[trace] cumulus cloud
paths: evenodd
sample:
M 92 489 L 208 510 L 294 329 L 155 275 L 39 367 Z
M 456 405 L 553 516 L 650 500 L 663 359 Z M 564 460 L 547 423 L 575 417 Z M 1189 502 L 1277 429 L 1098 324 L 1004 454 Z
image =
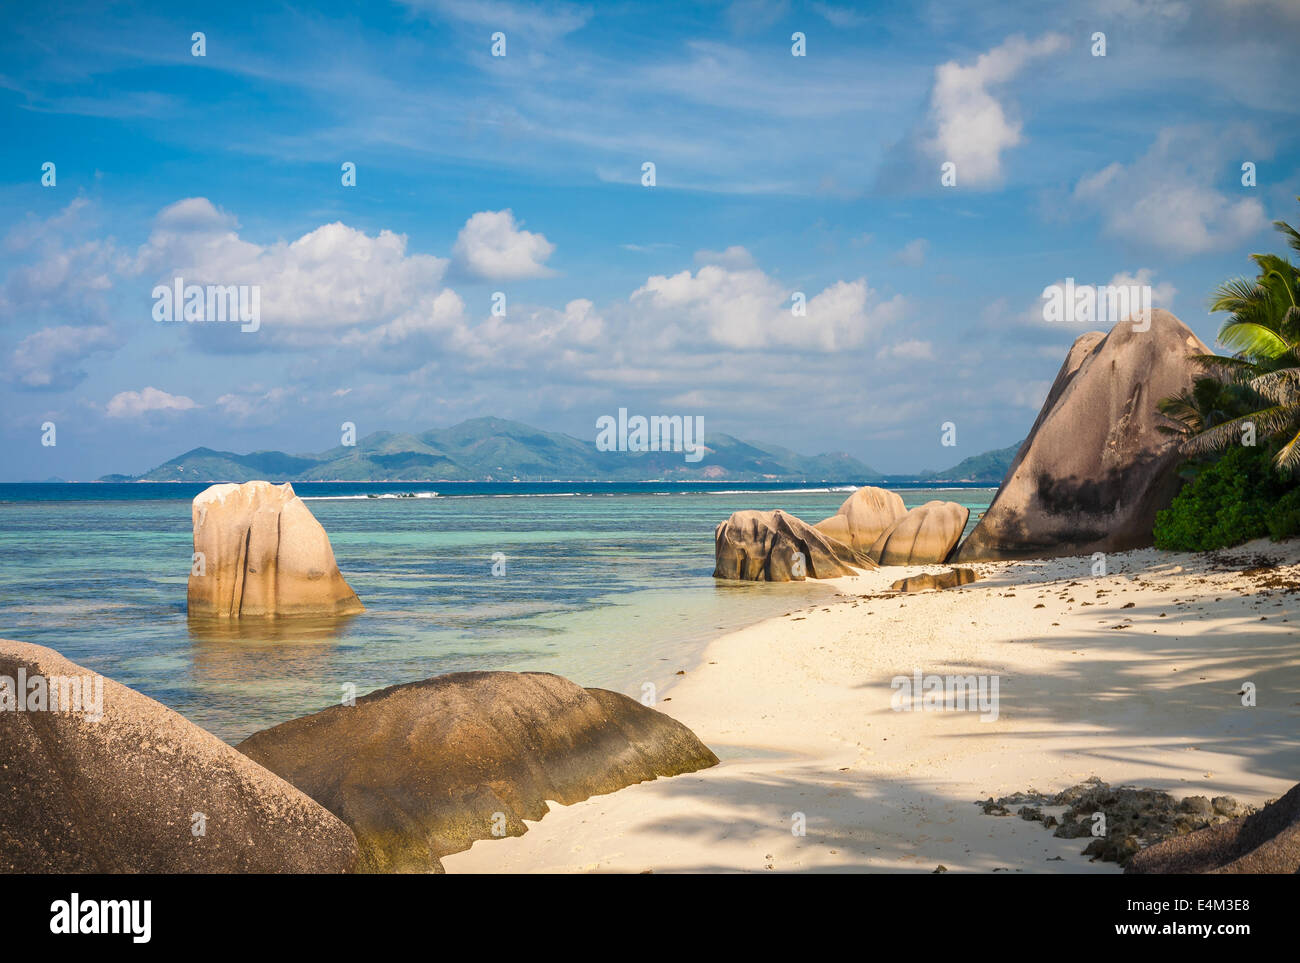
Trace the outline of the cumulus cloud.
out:
M 359 345 L 391 346 L 409 341 L 413 338 L 448 333 L 464 322 L 466 317 L 466 307 L 464 301 L 455 291 L 448 288 L 442 290 L 435 295 L 426 297 L 410 310 L 372 330 L 354 332 L 344 339 L 344 344 Z
M 685 343 L 708 341 L 724 347 L 758 349 L 773 346 L 801 347 L 829 351 L 862 343 L 868 334 L 901 317 L 904 301 L 900 295 L 883 302 L 863 277 L 851 282 L 837 281 L 806 301 L 806 317 L 793 315 L 793 292 L 756 267 L 730 268 L 720 265 L 706 265 L 694 273 L 684 270 L 672 276 L 654 275 L 630 296 L 631 308 L 646 320 L 676 334 Z
M 1109 280 L 1108 285 L 1117 287 L 1150 286 L 1152 291 L 1152 306 L 1171 310 L 1176 290 L 1173 284 L 1167 281 L 1153 283 L 1154 270 L 1148 268 L 1141 268 L 1134 272 L 1118 272 Z
M 1231 197 L 1217 188 L 1223 155 L 1215 148 L 1222 136 L 1193 128 L 1162 128 L 1147 153 L 1129 165 L 1115 162 L 1079 180 L 1071 198 L 1083 210 L 1100 216 L 1104 232 L 1139 246 L 1185 255 L 1235 247 L 1268 225 L 1263 206 L 1254 196 Z
M 187 396 L 173 395 L 149 385 L 140 391 L 124 391 L 112 396 L 106 407 L 106 414 L 113 418 L 136 418 L 151 412 L 168 411 L 182 411 L 201 407 Z
M 87 326 L 64 325 L 44 328 L 24 338 L 9 356 L 9 378 L 21 388 L 37 390 L 64 390 L 76 386 L 88 375 L 81 364 L 90 356 L 99 352 L 110 352 L 118 347 L 119 340 L 107 325 Z
M 262 245 L 241 238 L 236 220 L 203 198 L 189 198 L 168 206 L 156 217 L 150 237 L 137 253 L 133 268 L 146 276 L 150 290 L 155 283 L 170 284 L 177 275 L 192 285 L 259 285 L 262 326 L 259 335 L 280 343 L 307 345 L 336 340 L 339 329 L 385 323 L 409 311 L 438 288 L 448 262 L 432 255 L 407 253 L 407 237 L 385 229 L 373 236 L 339 222 L 322 225 L 293 241 Z
M 1106 286 L 1116 288 L 1151 288 L 1151 307 L 1172 310 L 1177 288 L 1169 281 L 1155 281 L 1155 271 L 1149 268 L 1139 268 L 1134 271 L 1119 271 L 1106 282 L 1094 281 L 1083 278 L 1073 278 L 1075 289 L 1093 286 Z M 1023 311 L 1020 317 L 1020 322 L 1039 327 L 1062 328 L 1061 322 L 1046 320 L 1044 316 L 1045 299 L 1040 297 Z M 1074 326 L 1099 327 L 1105 321 L 1112 323 L 1123 319 L 1105 317 L 1098 306 L 1098 312 L 1095 318 L 1080 317 Z M 1060 278 L 1043 287 L 1064 290 L 1067 278 Z M 1100 307 L 1104 299 L 1100 296 L 1097 302 Z M 1137 305 L 1130 305 L 1130 310 L 1136 310 Z M 1070 333 L 1078 334 L 1077 330 Z
M 544 265 L 554 250 L 554 246 L 544 235 L 523 230 L 516 222 L 512 210 L 478 212 L 470 217 L 458 235 L 453 251 L 457 266 L 469 274 L 489 280 L 511 280 L 544 277 L 554 273 Z
M 584 367 L 591 357 L 590 352 L 603 342 L 606 331 L 605 320 L 589 299 L 574 299 L 561 310 L 538 306 L 524 311 L 512 310 L 504 317 L 490 316 L 475 325 L 461 324 L 451 333 L 449 346 L 458 356 L 501 367 L 533 367 L 540 363 L 552 366 Z
M 1016 34 L 980 56 L 970 66 L 951 60 L 936 68 L 930 103 L 932 131 L 924 146 L 940 162 L 955 162 L 957 169 L 957 184 L 965 186 L 995 185 L 1002 180 L 1002 154 L 1022 142 L 1022 123 L 1008 114 L 1008 109 L 994 94 L 994 90 L 1012 80 L 1032 61 L 1066 49 L 1067 41 L 1062 34 L 1050 33 L 1034 40 Z

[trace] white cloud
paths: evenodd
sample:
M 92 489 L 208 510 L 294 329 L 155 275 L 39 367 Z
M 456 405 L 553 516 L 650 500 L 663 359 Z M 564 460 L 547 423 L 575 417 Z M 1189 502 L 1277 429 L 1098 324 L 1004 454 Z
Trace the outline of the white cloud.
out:
M 513 309 L 504 317 L 490 315 L 476 325 L 459 324 L 450 335 L 449 348 L 462 358 L 473 358 L 485 364 L 508 368 L 544 364 L 584 368 L 589 358 L 588 352 L 598 346 L 606 334 L 605 321 L 589 299 L 576 299 L 567 303 L 562 311 L 542 306 L 524 311 Z
M 542 235 L 523 230 L 516 224 L 512 210 L 478 212 L 470 217 L 458 235 L 453 251 L 457 264 L 470 274 L 490 280 L 510 280 L 543 277 L 553 273 L 544 263 L 554 251 L 554 245 Z
M 371 330 L 351 332 L 344 340 L 343 344 L 353 344 L 387 346 L 402 343 L 413 337 L 424 335 L 434 335 L 451 331 L 465 320 L 466 314 L 464 300 L 452 289 L 444 289 L 436 295 L 424 298 L 413 309 L 382 325 Z
M 86 377 L 86 372 L 78 365 L 93 353 L 115 350 L 119 343 L 109 326 L 71 326 L 66 325 L 45 328 L 24 338 L 10 355 L 9 366 L 11 379 L 24 388 L 60 390 L 73 387 Z
M 1233 248 L 1268 225 L 1262 203 L 1253 196 L 1231 197 L 1216 187 L 1224 155 L 1215 146 L 1223 141 L 1223 135 L 1190 128 L 1162 128 L 1147 153 L 1127 166 L 1116 162 L 1078 181 L 1072 198 L 1079 207 L 1100 216 L 1105 233 L 1141 246 L 1184 255 Z
M 124 391 L 112 396 L 106 407 L 106 413 L 109 417 L 118 418 L 138 417 L 154 411 L 182 411 L 201 407 L 187 396 L 174 395 L 150 386 L 138 391 Z
M 255 416 L 265 417 L 269 412 L 278 409 L 296 393 L 287 387 L 275 387 L 265 391 L 223 394 L 217 398 L 216 404 L 224 413 L 242 421 Z M 336 390 L 332 396 L 340 396 Z M 187 407 L 194 407 L 192 403 Z M 186 401 L 190 399 L 180 399 Z
M 1152 283 L 1154 272 L 1151 268 L 1141 268 L 1134 272 L 1121 272 L 1114 274 L 1107 284 L 1118 287 L 1145 286 L 1151 286 L 1152 306 L 1172 310 L 1176 289 L 1171 282 L 1166 281 L 1154 284 Z
M 739 245 L 733 245 L 723 251 L 701 250 L 696 252 L 694 256 L 696 264 L 709 265 L 716 265 L 733 269 L 741 269 L 753 267 L 755 263 L 753 257 L 747 249 Z
M 910 339 L 883 347 L 876 353 L 879 359 L 896 358 L 912 361 L 935 360 L 932 342 L 913 339 Z
M 1011 36 L 1000 45 L 979 56 L 973 64 L 966 67 L 954 60 L 936 67 L 930 110 L 933 131 L 925 146 L 938 161 L 956 163 L 957 184 L 963 186 L 995 185 L 1002 180 L 1002 153 L 1022 142 L 1022 123 L 1008 115 L 1006 107 L 989 90 L 1007 83 L 1032 61 L 1066 49 L 1067 41 L 1063 35 L 1052 33 L 1031 41 L 1020 35 Z
M 77 197 L 57 213 L 43 220 L 30 216 L 14 225 L 5 235 L 3 247 L 18 262 L 9 271 L 0 290 L 0 322 L 59 321 L 103 322 L 107 316 L 105 297 L 112 289 L 114 278 L 125 262 L 110 239 L 85 239 L 84 234 L 91 226 L 92 203 Z
M 900 295 L 882 302 L 864 278 L 834 283 L 807 301 L 805 318 L 792 314 L 792 292 L 756 267 L 740 268 L 706 265 L 693 274 L 686 270 L 672 276 L 655 275 L 630 295 L 631 308 L 642 320 L 685 344 L 709 341 L 725 347 L 758 349 L 777 345 L 827 351 L 860 344 L 869 333 L 901 317 L 904 301 Z
M 169 206 L 157 215 L 151 235 L 135 256 L 135 271 L 145 273 L 150 287 L 179 276 L 188 284 L 259 285 L 262 326 L 258 333 L 281 343 L 304 345 L 336 340 L 337 329 L 386 322 L 409 311 L 438 288 L 448 261 L 427 254 L 407 254 L 407 237 L 385 229 L 373 237 L 339 222 L 322 225 L 293 241 L 262 245 L 240 238 L 235 218 L 218 210 L 205 198 L 188 198 Z
M 1020 322 L 1034 326 L 1060 329 L 1073 336 L 1093 328 L 1107 328 L 1121 318 L 1107 318 L 1102 312 L 1103 298 L 1099 295 L 1097 301 L 1097 316 L 1093 318 L 1081 317 L 1075 322 L 1048 321 L 1044 316 L 1045 299 L 1041 296 L 1026 308 L 1019 317 Z M 1118 288 L 1149 287 L 1151 291 L 1151 307 L 1172 310 L 1177 290 L 1170 281 L 1154 282 L 1155 270 L 1148 268 L 1139 268 L 1135 271 L 1121 271 L 1114 274 L 1104 285 Z M 1006 301 L 1000 298 L 986 309 L 986 319 L 996 319 L 997 313 L 1005 313 Z M 1094 286 L 1094 282 L 1083 278 L 1073 278 L 1075 291 L 1082 288 Z M 1043 287 L 1065 290 L 1067 278 L 1060 278 Z
M 928 248 L 928 241 L 922 238 L 918 238 L 908 242 L 895 254 L 894 259 L 897 263 L 910 267 L 918 267 L 923 266 Z

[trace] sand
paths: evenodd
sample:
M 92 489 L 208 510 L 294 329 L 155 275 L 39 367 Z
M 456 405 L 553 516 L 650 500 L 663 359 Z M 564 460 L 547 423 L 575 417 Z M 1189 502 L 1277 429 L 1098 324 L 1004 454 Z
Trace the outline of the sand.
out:
M 1107 574 L 1094 576 L 1090 557 L 973 565 L 984 580 L 959 589 L 879 598 L 895 579 L 942 566 L 899 567 L 833 580 L 840 597 L 718 638 L 661 699 L 659 708 L 684 722 L 724 760 L 701 773 L 644 783 L 566 807 L 556 805 L 523 836 L 483 842 L 443 859 L 447 872 L 734 872 L 833 871 L 1118 872 L 1117 866 L 1080 855 L 1087 840 L 1056 839 L 1036 821 L 985 815 L 974 801 L 1030 789 L 1053 793 L 1091 777 L 1189 795 L 1229 795 L 1258 806 L 1300 781 L 1300 619 L 1295 610 L 1300 581 L 1300 543 L 1260 542 L 1203 556 L 1145 550 L 1108 556 Z M 978 711 L 894 711 L 891 679 L 921 672 L 998 677 L 998 718 L 983 722 Z M 1257 706 L 1244 707 L 1240 693 L 1247 681 L 1255 684 Z M 806 834 L 791 832 L 802 813 Z M 1261 563 L 1289 566 L 1259 573 Z

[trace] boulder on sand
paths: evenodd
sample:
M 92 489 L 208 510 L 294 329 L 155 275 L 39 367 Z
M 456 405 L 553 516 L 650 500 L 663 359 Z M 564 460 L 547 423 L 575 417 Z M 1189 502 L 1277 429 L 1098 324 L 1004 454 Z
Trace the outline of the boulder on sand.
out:
M 826 578 L 857 574 L 855 570 L 875 568 L 869 559 L 853 550 L 850 546 L 827 535 L 796 517 L 778 509 L 771 511 L 744 510 L 734 513 L 715 528 L 715 567 L 713 578 L 755 581 L 802 581 L 805 577 Z
M 836 514 L 815 524 L 815 528 L 832 538 L 849 546 L 861 555 L 866 555 L 879 536 L 896 521 L 908 513 L 902 499 L 897 493 L 876 487 L 866 486 L 856 490 L 843 502 Z
M 568 805 L 639 782 L 715 766 L 718 758 L 678 721 L 616 692 L 584 688 L 549 673 L 465 672 L 387 688 L 355 700 L 254 734 L 237 749 L 306 792 L 353 828 L 361 848 L 358 872 L 441 872 L 440 856 L 467 849 L 476 840 L 526 832 L 522 820 L 539 820 L 548 810 L 547 799 Z
M 193 544 L 196 557 L 188 582 L 188 609 L 190 614 L 222 617 L 302 615 L 344 616 L 365 610 L 339 571 L 327 534 L 289 484 L 273 485 L 262 480 L 244 483 L 212 485 L 195 498 L 192 505 Z
M 0 639 L 0 873 L 304 873 L 349 871 L 357 858 L 357 843 L 348 827 L 310 798 L 206 731 L 148 697 L 94 673 L 41 646 Z M 25 711 L 16 711 L 15 696 L 24 699 Z M 31 702 L 42 690 L 43 679 L 45 702 Z
M 908 593 L 954 588 L 979 580 L 979 575 L 971 568 L 955 568 L 937 575 L 926 573 L 899 580 L 891 584 L 890 591 Z
M 886 566 L 941 563 L 947 561 L 962 534 L 969 517 L 969 509 L 957 503 L 933 500 L 913 509 L 882 532 L 867 554 L 880 565 Z
M 1300 874 L 1300 783 L 1279 799 L 1255 813 L 1156 844 L 1135 854 L 1126 866 L 1126 873 L 1143 874 L 1178 874 L 1201 873 L 1226 874 Z
M 1106 336 L 1094 331 L 1077 339 L 1049 392 L 1042 409 L 988 510 L 957 552 L 956 562 L 1085 554 L 1133 549 L 1152 545 L 1155 513 L 1168 506 L 1181 484 L 1176 470 L 1182 459 L 1176 439 L 1157 430 L 1166 421 L 1156 408 L 1158 401 L 1187 389 L 1199 370 L 1189 356 L 1211 352 L 1174 314 L 1157 309 L 1151 311 L 1149 330 L 1138 330 L 1132 318 L 1120 322 Z

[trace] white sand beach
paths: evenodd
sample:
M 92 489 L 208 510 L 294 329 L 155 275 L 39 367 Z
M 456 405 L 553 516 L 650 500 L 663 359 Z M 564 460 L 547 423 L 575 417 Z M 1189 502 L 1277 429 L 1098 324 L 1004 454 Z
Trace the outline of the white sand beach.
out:
M 890 568 L 833 581 L 843 597 L 720 637 L 661 699 L 659 708 L 684 722 L 723 759 L 713 770 L 640 784 L 552 811 L 520 837 L 485 841 L 443 859 L 447 872 L 901 871 L 1118 872 L 1118 867 L 1079 855 L 1087 839 L 1057 839 L 1037 821 L 985 815 L 974 801 L 1030 789 L 1054 793 L 1091 777 L 1189 795 L 1231 795 L 1256 806 L 1282 794 L 1300 778 L 1300 637 L 1294 590 L 1300 585 L 1300 543 L 1257 542 L 1206 556 L 1145 550 L 1108 556 L 1105 576 L 1093 576 L 1089 557 L 973 565 L 984 579 L 961 589 L 880 598 L 894 580 L 921 571 L 943 572 L 944 566 Z M 893 711 L 891 678 L 922 673 L 998 676 L 1000 700 L 997 720 L 982 722 L 978 711 Z M 1257 706 L 1244 708 L 1239 693 L 1247 681 L 1257 686 Z M 806 817 L 806 836 L 791 833 L 795 812 Z

